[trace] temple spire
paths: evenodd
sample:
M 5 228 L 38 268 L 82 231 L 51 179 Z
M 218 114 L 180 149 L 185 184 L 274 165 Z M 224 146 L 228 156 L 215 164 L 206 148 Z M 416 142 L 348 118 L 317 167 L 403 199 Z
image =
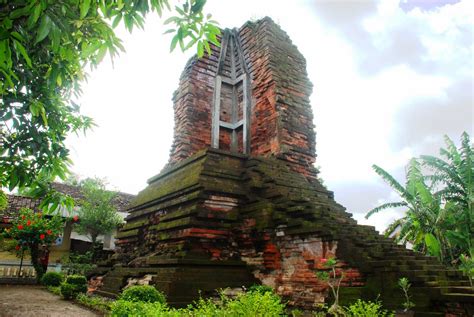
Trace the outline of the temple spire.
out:
M 231 152 L 238 152 L 246 154 L 250 152 L 250 112 L 251 108 L 250 89 L 250 78 L 237 31 L 226 29 L 223 35 L 217 70 L 212 108 L 212 123 L 211 146 L 214 148 L 222 148 L 226 144 Z

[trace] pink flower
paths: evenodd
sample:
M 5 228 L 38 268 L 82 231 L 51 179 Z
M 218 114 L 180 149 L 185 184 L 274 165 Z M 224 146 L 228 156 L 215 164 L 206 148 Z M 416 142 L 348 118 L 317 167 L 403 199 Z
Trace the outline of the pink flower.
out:
M 326 264 L 328 260 L 329 259 L 323 258 L 319 261 L 323 264 Z

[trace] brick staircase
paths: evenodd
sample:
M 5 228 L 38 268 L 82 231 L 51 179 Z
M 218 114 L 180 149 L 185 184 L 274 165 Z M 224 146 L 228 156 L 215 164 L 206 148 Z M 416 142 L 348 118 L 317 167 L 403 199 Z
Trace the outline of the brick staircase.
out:
M 341 288 L 341 301 L 347 303 L 358 298 L 374 299 L 379 298 L 385 306 L 391 309 L 401 308 L 402 292 L 397 286 L 398 278 L 407 277 L 412 285 L 410 292 L 416 305 L 417 316 L 442 316 L 440 310 L 461 304 L 466 307 L 471 317 L 474 313 L 474 290 L 461 272 L 444 266 L 434 257 L 426 256 L 396 244 L 392 239 L 381 235 L 371 226 L 358 225 L 344 209 L 333 200 L 333 195 L 316 182 L 311 184 L 302 176 L 291 171 L 285 164 L 274 159 L 254 158 L 247 162 L 247 179 L 250 191 L 258 193 L 258 199 L 242 209 L 250 212 L 243 217 L 259 217 L 257 208 L 253 208 L 251 204 L 264 205 L 262 199 L 272 206 L 275 212 L 271 218 L 267 217 L 267 223 L 262 226 L 285 228 L 286 234 L 293 235 L 311 234 L 321 236 L 325 241 L 338 241 L 337 258 L 358 269 L 365 279 L 365 286 L 349 287 Z

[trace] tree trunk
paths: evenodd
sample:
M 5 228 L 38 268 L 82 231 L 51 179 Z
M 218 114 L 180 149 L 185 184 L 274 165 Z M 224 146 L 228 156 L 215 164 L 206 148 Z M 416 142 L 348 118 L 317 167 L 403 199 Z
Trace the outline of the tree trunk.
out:
M 38 243 L 34 243 L 29 245 L 30 252 L 31 258 L 31 262 L 34 268 L 36 273 L 37 280 L 39 283 L 41 279 L 45 272 L 44 273 L 42 265 L 39 262 L 39 247 Z

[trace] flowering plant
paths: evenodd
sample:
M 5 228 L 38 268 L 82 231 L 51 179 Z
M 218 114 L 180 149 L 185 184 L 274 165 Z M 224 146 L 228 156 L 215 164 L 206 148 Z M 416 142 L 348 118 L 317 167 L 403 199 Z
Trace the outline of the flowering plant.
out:
M 16 251 L 23 251 L 30 250 L 32 264 L 35 268 L 38 277 L 40 278 L 43 272 L 41 267 L 38 262 L 39 246 L 44 245 L 50 245 L 55 242 L 62 230 L 63 222 L 62 218 L 58 216 L 44 216 L 40 213 L 36 213 L 30 209 L 22 208 L 19 213 L 18 217 L 11 222 L 12 226 L 4 230 L 3 237 L 15 240 L 17 243 L 15 247 Z
M 337 315 L 343 310 L 341 306 L 339 306 L 339 289 L 344 276 L 343 271 L 336 270 L 337 262 L 337 258 L 322 258 L 320 261 L 319 266 L 326 270 L 322 271 L 317 271 L 316 275 L 318 279 L 326 282 L 330 288 L 332 292 L 334 297 L 334 301 L 333 305 L 329 308 L 328 312 Z

